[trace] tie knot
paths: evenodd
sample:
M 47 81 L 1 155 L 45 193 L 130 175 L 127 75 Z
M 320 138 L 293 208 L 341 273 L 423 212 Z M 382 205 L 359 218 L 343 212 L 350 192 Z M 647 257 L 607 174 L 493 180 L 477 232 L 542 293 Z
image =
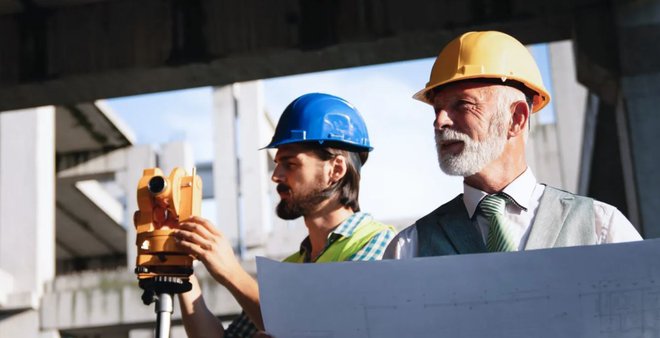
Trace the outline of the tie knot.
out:
M 506 208 L 507 199 L 506 197 L 498 194 L 490 195 L 483 198 L 479 205 L 480 211 L 487 217 L 491 217 L 497 214 L 501 215 L 504 214 L 505 206 Z

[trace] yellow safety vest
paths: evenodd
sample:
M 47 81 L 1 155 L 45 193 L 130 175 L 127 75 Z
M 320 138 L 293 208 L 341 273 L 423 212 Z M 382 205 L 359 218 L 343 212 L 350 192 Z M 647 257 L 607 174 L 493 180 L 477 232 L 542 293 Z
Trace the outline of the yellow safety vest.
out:
M 348 237 L 343 237 L 337 240 L 328 247 L 318 258 L 315 262 L 317 263 L 338 262 L 347 260 L 362 249 L 373 237 L 382 231 L 389 229 L 394 231 L 393 227 L 385 225 L 372 219 L 365 219 L 358 225 L 352 235 Z M 299 251 L 284 259 L 284 262 L 295 263 L 304 263 L 304 258 Z

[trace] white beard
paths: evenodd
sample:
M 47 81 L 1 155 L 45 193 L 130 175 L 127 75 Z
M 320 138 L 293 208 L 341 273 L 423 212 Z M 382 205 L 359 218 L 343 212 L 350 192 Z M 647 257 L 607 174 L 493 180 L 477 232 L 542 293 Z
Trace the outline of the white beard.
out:
M 499 157 L 502 153 L 507 140 L 504 134 L 495 128 L 489 128 L 489 137 L 483 141 L 475 141 L 466 134 L 453 130 L 448 129 L 435 132 L 436 147 L 439 164 L 443 172 L 449 175 L 468 177 L 481 171 L 487 165 Z M 460 141 L 464 143 L 464 148 L 459 154 L 442 154 L 440 144 L 444 141 Z

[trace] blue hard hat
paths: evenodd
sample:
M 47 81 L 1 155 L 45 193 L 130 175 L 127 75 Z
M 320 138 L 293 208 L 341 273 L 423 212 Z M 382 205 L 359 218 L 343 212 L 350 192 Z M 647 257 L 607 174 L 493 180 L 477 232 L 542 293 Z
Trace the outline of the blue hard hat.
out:
M 356 108 L 344 99 L 332 95 L 319 93 L 310 93 L 299 97 L 289 104 L 280 118 L 271 142 L 264 148 L 276 148 L 285 144 L 308 142 L 327 143 L 332 146 L 358 152 L 369 151 L 373 149 L 370 145 L 366 124 Z

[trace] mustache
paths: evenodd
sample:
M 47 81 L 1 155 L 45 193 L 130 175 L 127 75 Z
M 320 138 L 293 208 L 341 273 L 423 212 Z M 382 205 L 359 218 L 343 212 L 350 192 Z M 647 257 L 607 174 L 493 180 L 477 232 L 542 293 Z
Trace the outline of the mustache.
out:
M 285 184 L 279 183 L 276 187 L 277 192 L 282 193 L 284 193 L 290 191 L 290 187 Z
M 454 130 L 448 129 L 441 130 L 435 130 L 435 139 L 436 143 L 448 141 L 459 141 L 468 142 L 472 140 L 468 135 Z

